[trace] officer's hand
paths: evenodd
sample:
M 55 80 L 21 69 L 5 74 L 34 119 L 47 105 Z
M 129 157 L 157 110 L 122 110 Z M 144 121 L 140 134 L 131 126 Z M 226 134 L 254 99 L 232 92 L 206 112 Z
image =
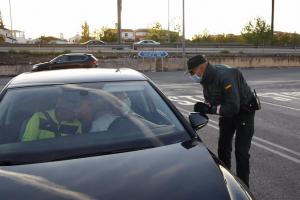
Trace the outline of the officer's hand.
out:
M 207 114 L 209 112 L 210 108 L 211 107 L 207 104 L 202 102 L 197 102 L 194 106 L 194 110 L 195 112 L 199 112 L 203 114 Z

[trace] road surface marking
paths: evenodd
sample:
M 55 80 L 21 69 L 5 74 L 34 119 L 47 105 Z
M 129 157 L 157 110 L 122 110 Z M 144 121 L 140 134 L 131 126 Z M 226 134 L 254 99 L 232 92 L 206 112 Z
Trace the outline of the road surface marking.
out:
M 273 153 L 284 158 L 285 158 L 298 164 L 300 164 L 300 160 L 294 157 L 290 156 L 286 154 L 273 149 L 265 146 L 254 141 L 251 141 L 252 144 L 263 149 Z M 188 117 L 188 113 L 191 111 L 188 111 L 182 108 L 178 108 L 183 114 L 186 117 Z M 217 130 L 219 130 L 219 127 L 216 126 L 210 123 L 208 123 L 208 127 L 209 126 Z M 295 152 L 294 151 L 289 149 L 289 151 Z M 282 147 L 286 149 L 288 148 Z M 297 152 L 296 152 L 297 154 L 299 153 Z M 214 122 L 216 123 L 215 120 Z M 212 121 L 211 119 L 210 121 Z M 278 146 L 280 146 L 279 144 Z
M 294 154 L 298 156 L 300 156 L 300 153 L 296 151 L 292 150 L 282 146 L 269 141 L 256 136 L 253 136 L 253 138 L 257 140 L 270 145 L 278 148 L 288 152 Z M 209 121 L 215 124 L 217 124 L 219 123 L 215 121 L 210 119 Z
M 293 154 L 299 156 L 300 156 L 300 153 L 296 151 L 289 149 L 280 145 L 269 141 L 259 137 L 255 136 L 252 137 L 257 140 L 265 143 L 278 148 Z M 213 124 L 218 125 L 218 122 L 211 119 L 209 119 L 209 122 L 213 123 Z M 181 108 L 178 109 L 186 113 L 190 112 L 189 111 L 185 109 Z M 214 128 L 216 127 L 218 126 L 214 126 Z M 214 125 L 210 125 L 212 126 Z
M 195 102 L 200 101 L 204 99 L 203 95 L 179 95 L 177 96 L 168 96 L 168 97 L 170 100 L 175 102 L 181 105 L 194 105 Z M 283 108 L 292 109 L 290 110 L 300 111 L 300 108 L 295 108 L 288 106 L 286 106 L 278 104 L 265 101 L 261 100 L 261 103 L 266 104 Z M 276 97 L 270 96 L 270 93 L 266 94 L 266 97 L 269 97 L 270 97 L 276 100 L 283 101 L 288 101 L 292 100 L 290 97 L 290 99 L 282 97 Z M 262 94 L 259 96 L 264 97 Z M 271 93 L 274 94 L 276 93 Z
M 300 82 L 300 80 L 271 80 L 267 81 L 248 81 L 249 85 L 251 83 L 263 83 L 261 84 L 266 83 L 289 83 Z M 198 83 L 183 83 L 181 84 L 175 83 L 173 84 L 158 84 L 159 86 L 164 87 L 182 86 L 200 86 L 200 87 L 202 86 Z
M 262 103 L 275 106 L 283 108 L 292 109 L 290 110 L 300 111 L 300 109 L 299 108 L 295 108 L 287 106 L 277 104 L 263 101 L 259 101 Z

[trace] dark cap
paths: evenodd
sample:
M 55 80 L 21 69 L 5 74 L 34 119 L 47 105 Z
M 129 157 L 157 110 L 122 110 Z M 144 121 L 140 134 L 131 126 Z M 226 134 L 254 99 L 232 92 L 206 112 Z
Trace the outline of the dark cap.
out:
M 206 62 L 207 62 L 207 60 L 204 55 L 197 55 L 191 58 L 187 61 L 188 69 L 189 71 L 193 69 Z

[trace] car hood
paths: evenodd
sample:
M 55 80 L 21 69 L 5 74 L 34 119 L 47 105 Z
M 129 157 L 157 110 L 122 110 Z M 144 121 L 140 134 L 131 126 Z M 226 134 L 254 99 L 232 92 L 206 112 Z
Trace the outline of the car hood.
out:
M 33 66 L 45 66 L 50 64 L 50 62 L 44 62 L 42 63 L 38 63 Z
M 103 199 L 107 200 L 134 199 L 162 199 L 166 200 L 183 199 L 229 199 L 229 197 L 223 177 L 217 165 L 204 145 L 198 141 L 192 144 L 188 143 L 181 143 L 143 150 L 107 155 L 90 157 L 70 160 L 33 164 L 10 166 L 4 166 L 0 168 L 0 199 Z
M 44 62 L 42 63 L 38 63 L 34 65 L 33 64 L 32 70 L 36 70 L 37 68 L 46 67 L 50 65 L 50 62 Z

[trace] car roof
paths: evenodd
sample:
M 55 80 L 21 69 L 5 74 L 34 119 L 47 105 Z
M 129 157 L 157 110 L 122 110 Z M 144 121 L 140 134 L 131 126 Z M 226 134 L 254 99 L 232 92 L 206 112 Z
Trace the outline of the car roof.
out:
M 76 83 L 100 82 L 105 81 L 135 81 L 148 80 L 143 74 L 137 71 L 131 69 L 123 68 L 109 68 L 111 69 L 105 68 L 89 68 L 87 69 L 68 69 L 54 70 L 35 72 L 29 72 L 19 75 L 12 79 L 9 83 L 8 88 L 24 87 L 28 86 L 49 85 L 61 84 Z
M 87 55 L 91 55 L 93 54 L 83 53 L 68 53 L 66 54 L 61 54 L 63 55 L 70 56 L 74 56 Z

